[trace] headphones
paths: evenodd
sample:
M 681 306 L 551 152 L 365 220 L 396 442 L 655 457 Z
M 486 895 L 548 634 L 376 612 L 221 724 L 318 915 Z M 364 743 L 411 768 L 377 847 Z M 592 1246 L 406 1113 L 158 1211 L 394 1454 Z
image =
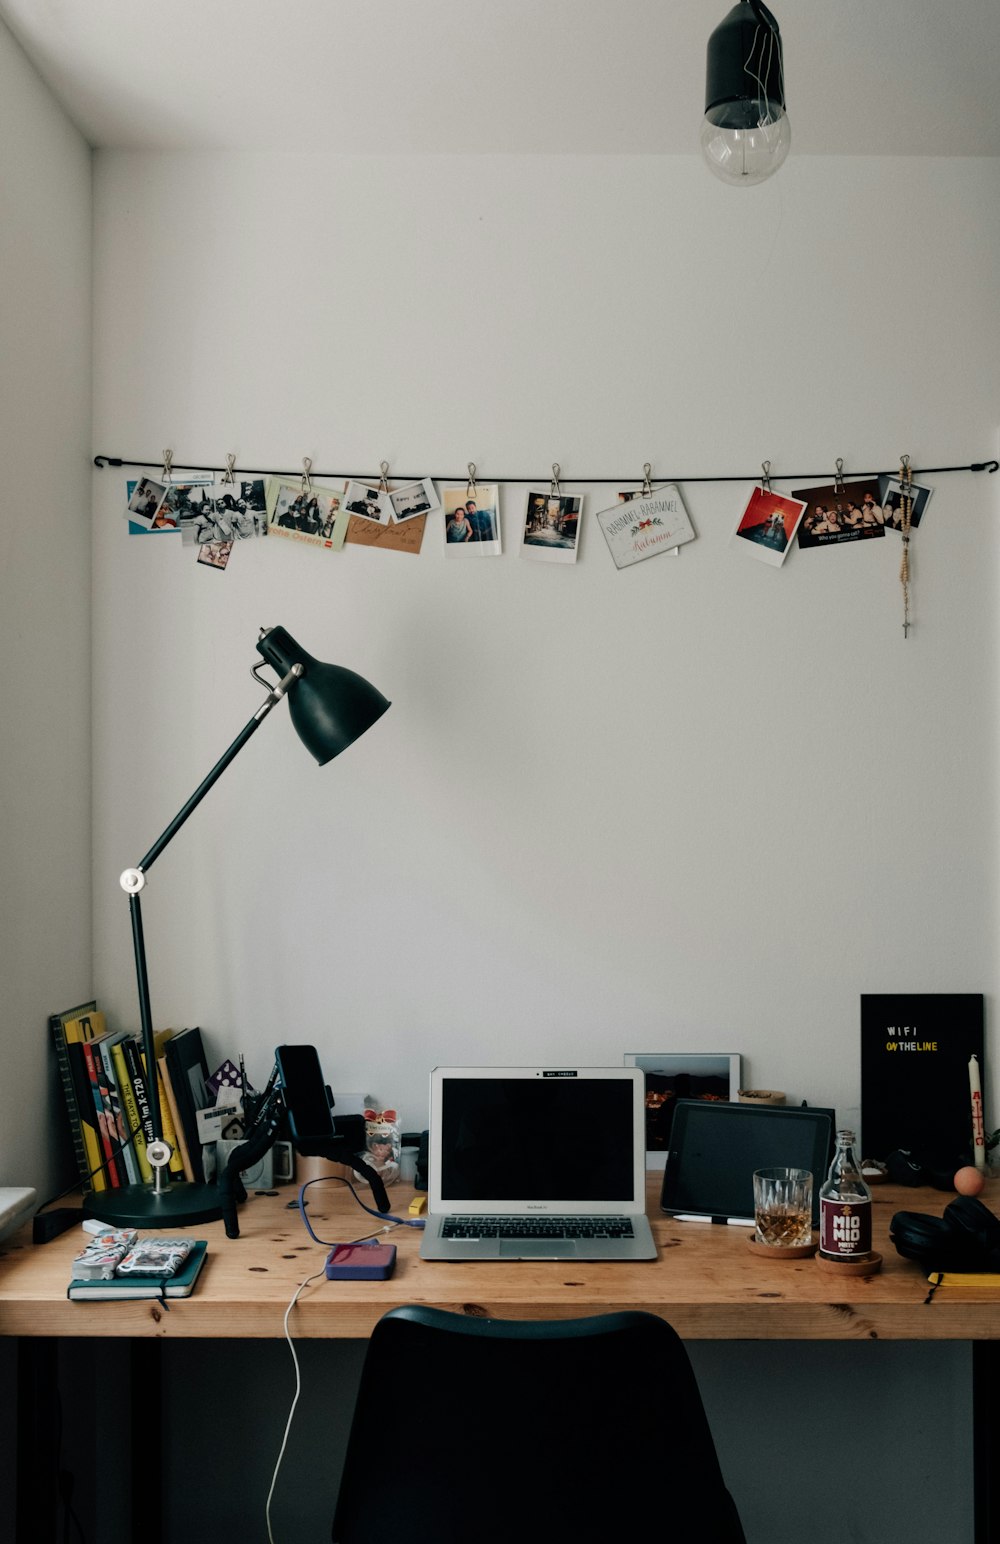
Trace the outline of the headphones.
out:
M 890 1238 L 900 1255 L 917 1261 L 931 1272 L 1000 1272 L 1000 1221 L 978 1198 L 959 1196 L 949 1204 L 941 1217 L 921 1213 L 904 1211 L 894 1214 L 890 1226 Z

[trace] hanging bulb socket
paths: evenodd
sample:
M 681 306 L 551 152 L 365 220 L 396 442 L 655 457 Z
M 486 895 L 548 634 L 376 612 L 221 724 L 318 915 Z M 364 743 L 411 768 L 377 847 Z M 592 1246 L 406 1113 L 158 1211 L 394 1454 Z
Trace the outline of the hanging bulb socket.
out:
M 714 174 L 727 183 L 744 186 L 756 184 L 773 175 L 784 162 L 791 143 L 791 130 L 785 104 L 782 42 L 777 21 L 762 0 L 739 0 L 710 36 L 707 49 L 705 117 L 701 133 L 701 147 L 704 158 Z

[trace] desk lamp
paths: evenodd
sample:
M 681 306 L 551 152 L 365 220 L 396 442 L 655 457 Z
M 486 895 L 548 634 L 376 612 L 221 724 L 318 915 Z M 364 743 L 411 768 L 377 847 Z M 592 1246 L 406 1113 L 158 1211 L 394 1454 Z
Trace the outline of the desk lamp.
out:
M 129 897 L 140 1013 L 142 1048 L 146 1066 L 152 1140 L 147 1140 L 147 1153 L 155 1177 L 151 1184 L 131 1185 L 89 1196 L 86 1209 L 116 1227 L 182 1227 L 222 1217 L 222 1201 L 217 1185 L 171 1182 L 168 1168 L 170 1149 L 163 1136 L 140 900 L 147 871 L 277 703 L 288 696 L 291 721 L 303 743 L 321 766 L 326 764 L 374 724 L 391 703 L 365 679 L 346 668 L 317 661 L 304 651 L 284 628 L 262 629 L 256 646 L 259 654 L 281 677 L 274 687 L 253 668 L 253 676 L 270 691 L 268 697 L 136 867 L 125 870 L 119 883 Z

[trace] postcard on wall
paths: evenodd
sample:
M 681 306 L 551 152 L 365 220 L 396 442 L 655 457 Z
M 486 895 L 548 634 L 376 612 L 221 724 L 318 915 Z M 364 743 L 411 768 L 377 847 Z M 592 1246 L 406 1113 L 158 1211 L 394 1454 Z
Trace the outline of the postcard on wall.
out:
M 675 1104 L 680 1098 L 713 1101 L 737 1101 L 741 1075 L 741 1056 L 736 1053 L 626 1053 L 624 1065 L 641 1067 L 645 1075 L 646 1158 L 647 1168 L 665 1168 Z
M 779 495 L 758 485 L 748 500 L 733 539 L 734 544 L 740 544 L 754 557 L 772 566 L 779 566 L 783 563 L 806 506 L 803 500 Z
M 671 484 L 647 493 L 619 494 L 619 504 L 596 514 L 617 569 L 622 569 L 664 552 L 677 552 L 680 545 L 694 539 L 696 535 L 677 486 Z
M 349 481 L 346 490 L 346 506 L 349 514 L 379 524 L 388 525 L 392 518 L 392 507 L 388 490 L 378 486 L 373 487 L 356 481 Z
M 281 537 L 327 550 L 340 550 L 345 543 L 349 518 L 343 493 L 330 488 L 271 479 L 267 489 L 268 535 Z
M 428 478 L 390 491 L 388 496 L 393 521 L 399 523 L 431 512 L 441 507 L 432 481 Z
M 444 535 L 446 555 L 454 557 L 477 557 L 501 555 L 501 536 L 499 514 L 499 485 L 473 484 L 443 489 L 442 496 L 445 515 Z
M 902 527 L 902 483 L 898 476 L 884 474 L 879 477 L 880 501 L 883 507 L 886 529 L 900 531 Z M 912 499 L 911 528 L 916 529 L 919 525 L 924 511 L 933 491 L 933 487 L 911 481 L 910 488 Z
M 346 539 L 348 543 L 419 555 L 425 530 L 427 517 L 422 515 L 399 522 L 383 525 L 376 521 L 350 513 Z
M 805 501 L 806 508 L 799 526 L 797 540 L 800 547 L 822 547 L 884 536 L 885 518 L 877 479 L 794 489 L 792 497 Z
M 521 556 L 547 562 L 574 563 L 577 558 L 583 500 L 582 496 L 569 496 L 532 490 L 527 493 L 525 514 L 521 537 Z

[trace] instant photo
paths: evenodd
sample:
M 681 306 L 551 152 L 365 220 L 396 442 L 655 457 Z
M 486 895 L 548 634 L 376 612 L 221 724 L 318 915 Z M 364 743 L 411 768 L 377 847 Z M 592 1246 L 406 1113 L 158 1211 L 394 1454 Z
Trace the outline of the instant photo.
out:
M 400 488 L 391 490 L 388 497 L 393 521 L 399 523 L 427 514 L 440 507 L 432 481 L 428 478 L 417 482 L 408 484 Z
M 232 551 L 233 541 L 211 541 L 201 547 L 197 556 L 197 562 L 218 571 L 224 570 L 228 564 Z
M 381 525 L 388 525 L 392 517 L 392 507 L 388 490 L 352 481 L 348 483 L 345 496 L 348 513 Z
M 668 485 L 648 493 L 620 494 L 618 504 L 596 515 L 617 569 L 622 569 L 664 552 L 677 552 L 680 545 L 694 539 L 696 535 L 676 485 Z
M 758 485 L 751 495 L 733 538 L 734 543 L 742 545 L 751 556 L 772 566 L 782 566 L 806 506 L 803 500 L 781 496 Z
M 325 550 L 338 550 L 343 547 L 350 517 L 342 493 L 332 489 L 311 485 L 303 487 L 301 483 L 286 483 L 273 478 L 268 487 L 268 536 L 280 537 Z
M 806 506 L 797 534 L 798 545 L 803 548 L 836 545 L 884 536 L 885 517 L 877 479 L 793 490 L 793 497 L 804 501 Z
M 129 485 L 131 489 L 128 500 L 127 511 L 130 520 L 138 523 L 147 529 L 153 528 L 156 517 L 160 510 L 167 490 L 166 484 L 148 477 L 144 477 Z
M 879 479 L 880 500 L 884 512 L 886 529 L 901 532 L 903 522 L 902 509 L 902 485 L 900 477 L 882 474 Z M 919 525 L 924 511 L 933 491 L 930 486 L 911 482 L 909 486 L 912 499 L 911 528 L 916 529 Z
M 443 490 L 443 503 L 445 514 L 444 538 L 446 555 L 456 557 L 477 557 L 501 555 L 501 544 L 499 514 L 499 485 L 477 485 L 473 488 L 467 485 Z
M 547 562 L 576 563 L 583 501 L 582 496 L 568 496 L 536 491 L 528 491 L 521 540 L 521 556 Z

